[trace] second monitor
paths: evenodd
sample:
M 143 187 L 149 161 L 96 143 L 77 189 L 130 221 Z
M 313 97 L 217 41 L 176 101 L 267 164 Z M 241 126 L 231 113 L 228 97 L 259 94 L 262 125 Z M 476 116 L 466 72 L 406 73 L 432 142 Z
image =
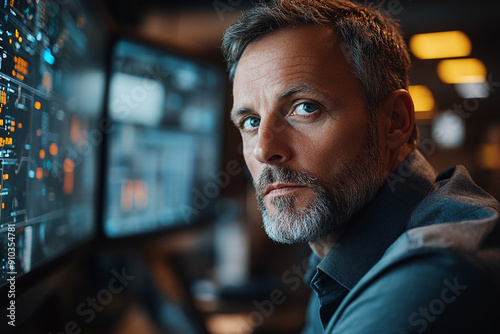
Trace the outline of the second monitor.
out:
M 193 223 L 203 218 L 212 211 L 219 189 L 211 189 L 207 195 L 205 186 L 220 168 L 223 114 L 225 95 L 225 76 L 222 70 L 197 60 L 170 51 L 132 40 L 122 39 L 115 44 L 111 60 L 111 72 L 108 110 L 111 124 L 107 148 L 107 164 L 105 176 L 104 232 L 107 237 L 116 238 L 148 233 Z

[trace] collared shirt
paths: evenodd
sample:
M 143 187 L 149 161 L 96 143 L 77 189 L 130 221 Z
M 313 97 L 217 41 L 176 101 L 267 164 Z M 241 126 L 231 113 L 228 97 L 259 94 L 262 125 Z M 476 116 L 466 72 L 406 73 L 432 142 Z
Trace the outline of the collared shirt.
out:
M 491 231 L 499 230 L 498 221 L 499 203 L 473 183 L 464 167 L 458 166 L 438 175 L 419 152 L 415 151 L 406 158 L 395 172 L 389 175 L 386 182 L 371 201 L 349 222 L 349 227 L 322 261 L 314 254 L 311 259 L 311 269 L 306 277 L 315 293 L 311 297 L 308 313 L 308 323 L 304 333 L 345 333 L 436 333 L 443 328 L 450 329 L 449 318 L 472 313 L 467 305 L 472 304 L 479 293 L 492 296 L 475 306 L 477 311 L 488 317 L 488 307 L 495 302 L 493 295 L 500 295 L 498 287 L 500 262 L 499 241 Z M 490 239 L 492 243 L 491 248 L 484 248 L 483 241 Z M 494 325 L 485 321 L 484 326 L 487 330 Z M 463 286 L 467 286 L 467 292 L 462 293 Z M 453 298 L 454 303 L 445 303 Z M 467 328 L 459 325 L 460 330 Z

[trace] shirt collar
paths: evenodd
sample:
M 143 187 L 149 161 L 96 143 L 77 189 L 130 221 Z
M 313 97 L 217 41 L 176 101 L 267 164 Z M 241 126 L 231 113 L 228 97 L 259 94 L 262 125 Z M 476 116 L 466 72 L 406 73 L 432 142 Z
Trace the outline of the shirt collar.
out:
M 383 255 L 386 250 L 407 228 L 407 223 L 413 210 L 417 205 L 429 192 L 433 190 L 436 173 L 420 152 L 414 151 L 407 156 L 393 173 L 389 173 L 383 185 L 372 200 L 351 219 L 348 228 L 317 267 L 346 288 L 350 290 Z

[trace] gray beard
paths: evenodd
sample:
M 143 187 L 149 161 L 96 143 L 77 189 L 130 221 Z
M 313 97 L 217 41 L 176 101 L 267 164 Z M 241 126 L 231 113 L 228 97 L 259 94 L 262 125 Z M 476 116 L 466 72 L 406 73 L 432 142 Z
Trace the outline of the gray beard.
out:
M 263 217 L 264 228 L 269 237 L 276 242 L 290 244 L 302 242 L 313 242 L 332 234 L 341 231 L 352 216 L 371 200 L 380 187 L 385 174 L 383 156 L 378 140 L 376 127 L 370 124 L 366 142 L 362 150 L 352 163 L 342 165 L 339 172 L 335 174 L 328 187 L 324 185 L 313 175 L 307 172 L 296 172 L 285 166 L 266 166 L 257 182 L 254 182 L 257 200 Z M 272 198 L 270 202 L 274 208 L 274 212 L 270 214 L 264 203 L 263 193 L 265 188 L 274 182 L 283 183 L 297 183 L 305 185 L 312 189 L 316 195 L 314 200 L 301 210 L 294 210 L 296 195 L 289 195 Z

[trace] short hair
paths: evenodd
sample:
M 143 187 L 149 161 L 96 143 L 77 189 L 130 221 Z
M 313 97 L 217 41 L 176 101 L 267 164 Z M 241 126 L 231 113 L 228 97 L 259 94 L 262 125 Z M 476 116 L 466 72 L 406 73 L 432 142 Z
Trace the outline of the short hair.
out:
M 392 92 L 398 89 L 408 89 L 409 84 L 410 56 L 398 24 L 395 20 L 384 15 L 373 6 L 356 4 L 346 0 L 272 0 L 269 4 L 261 3 L 243 13 L 237 22 L 230 26 L 224 34 L 222 45 L 222 51 L 227 63 L 230 79 L 234 80 L 235 71 L 242 54 L 248 45 L 275 31 L 302 25 L 317 25 L 331 27 L 343 40 L 340 46 L 350 64 L 352 74 L 359 80 L 365 96 L 371 118 L 376 118 L 376 113 L 379 107 Z M 415 147 L 418 139 L 418 133 L 416 125 L 408 142 Z

